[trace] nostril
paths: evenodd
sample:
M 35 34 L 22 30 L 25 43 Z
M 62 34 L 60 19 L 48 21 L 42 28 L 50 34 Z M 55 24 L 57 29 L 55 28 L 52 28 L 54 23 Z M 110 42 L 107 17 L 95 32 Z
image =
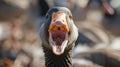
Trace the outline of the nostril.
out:
M 64 20 L 63 21 L 64 23 Z
M 56 24 L 61 25 L 62 25 L 62 22 L 61 21 L 57 21 Z
M 58 30 L 60 30 L 60 27 L 58 27 Z

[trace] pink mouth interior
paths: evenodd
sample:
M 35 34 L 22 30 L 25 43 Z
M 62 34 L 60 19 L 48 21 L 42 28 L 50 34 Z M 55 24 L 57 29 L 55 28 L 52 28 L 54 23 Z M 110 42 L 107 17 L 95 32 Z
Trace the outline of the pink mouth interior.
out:
M 66 32 L 62 30 L 61 31 L 59 27 L 55 30 L 51 31 L 53 41 L 55 42 L 55 45 L 60 46 L 62 45 L 62 43 L 65 39 Z

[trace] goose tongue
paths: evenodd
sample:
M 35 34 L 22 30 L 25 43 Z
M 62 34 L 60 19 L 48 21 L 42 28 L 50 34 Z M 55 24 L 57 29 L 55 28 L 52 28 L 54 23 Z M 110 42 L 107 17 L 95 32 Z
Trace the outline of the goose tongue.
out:
M 61 47 L 59 46 L 55 46 L 55 48 L 53 47 L 54 52 L 61 52 Z

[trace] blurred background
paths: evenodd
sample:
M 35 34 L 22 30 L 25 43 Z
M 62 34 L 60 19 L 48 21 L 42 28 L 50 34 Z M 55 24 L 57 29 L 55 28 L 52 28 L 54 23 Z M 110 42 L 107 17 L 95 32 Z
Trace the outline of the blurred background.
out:
M 40 43 L 42 42 L 38 39 L 39 37 L 37 33 L 38 32 L 43 20 L 45 20 L 45 16 L 49 8 L 57 6 L 61 6 L 66 7 L 70 9 L 73 15 L 74 24 L 75 23 L 79 30 L 79 36 L 77 42 L 76 40 L 76 45 L 73 51 L 73 66 L 76 67 L 120 67 L 120 40 L 119 35 L 120 37 L 120 1 L 118 0 L 0 0 L 0 67 L 44 67 L 44 58 Z

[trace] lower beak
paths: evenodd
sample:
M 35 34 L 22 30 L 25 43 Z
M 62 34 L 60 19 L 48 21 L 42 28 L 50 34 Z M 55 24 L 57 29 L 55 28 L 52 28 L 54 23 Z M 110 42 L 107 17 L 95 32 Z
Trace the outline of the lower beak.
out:
M 61 46 L 53 45 L 52 46 L 52 47 L 54 54 L 59 55 L 63 54 L 67 45 L 68 41 L 69 40 L 65 40 L 65 42 L 64 40 Z

